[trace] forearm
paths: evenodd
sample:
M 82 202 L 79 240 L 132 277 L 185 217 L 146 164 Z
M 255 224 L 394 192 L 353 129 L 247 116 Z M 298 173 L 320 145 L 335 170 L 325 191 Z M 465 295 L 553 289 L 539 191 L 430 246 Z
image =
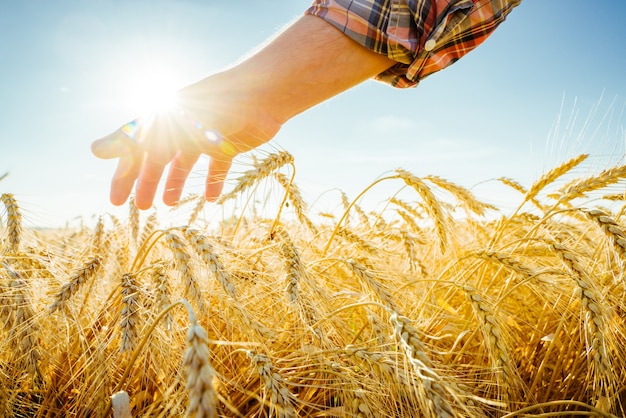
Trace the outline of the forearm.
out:
M 257 52 L 227 72 L 231 89 L 236 91 L 255 107 L 267 110 L 278 123 L 282 124 L 294 116 L 380 73 L 396 63 L 384 56 L 371 51 L 353 41 L 334 27 L 321 19 L 313 16 L 303 16 Z

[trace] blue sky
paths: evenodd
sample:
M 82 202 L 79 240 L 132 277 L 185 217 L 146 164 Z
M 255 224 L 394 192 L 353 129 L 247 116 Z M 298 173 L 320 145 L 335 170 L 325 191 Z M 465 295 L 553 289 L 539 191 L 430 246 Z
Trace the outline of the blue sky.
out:
M 470 188 L 487 201 L 506 205 L 507 193 L 494 179 L 505 175 L 527 185 L 551 167 L 584 151 L 592 154 L 588 165 L 577 170 L 580 176 L 619 161 L 625 154 L 626 58 L 626 3 L 620 0 L 603 1 L 590 8 L 590 2 L 579 0 L 524 0 L 486 43 L 451 67 L 424 80 L 416 89 L 400 90 L 370 81 L 291 120 L 266 149 L 286 149 L 294 155 L 298 171 L 296 179 L 309 203 L 338 187 L 353 196 L 378 177 L 399 166 L 419 175 L 437 175 Z M 235 2 L 154 0 L 126 1 L 114 0 L 65 1 L 26 0 L 3 3 L 0 19 L 0 175 L 8 170 L 9 176 L 0 182 L 0 193 L 13 192 L 21 204 L 26 222 L 32 225 L 57 225 L 94 214 L 126 212 L 108 204 L 108 187 L 116 163 L 97 159 L 90 154 L 89 143 L 134 117 L 141 108 L 141 96 L 149 93 L 152 85 L 181 87 L 230 64 L 296 17 L 310 4 L 305 1 L 284 0 Z M 370 197 L 372 204 L 394 193 L 399 185 L 379 186 Z M 201 169 L 189 180 L 188 193 L 203 191 L 203 173 Z M 245 156 L 236 164 L 233 176 L 247 168 Z

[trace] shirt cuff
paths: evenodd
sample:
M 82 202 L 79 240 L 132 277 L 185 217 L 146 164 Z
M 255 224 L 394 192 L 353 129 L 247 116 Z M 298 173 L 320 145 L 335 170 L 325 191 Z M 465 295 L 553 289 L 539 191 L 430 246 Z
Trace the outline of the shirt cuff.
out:
M 375 78 L 393 86 L 403 88 L 416 86 L 422 79 L 449 66 L 482 43 L 505 18 L 511 10 L 519 4 L 522 0 L 403 0 L 388 2 L 377 0 L 316 0 L 304 13 L 320 17 L 358 43 L 373 51 L 385 55 L 398 63 Z

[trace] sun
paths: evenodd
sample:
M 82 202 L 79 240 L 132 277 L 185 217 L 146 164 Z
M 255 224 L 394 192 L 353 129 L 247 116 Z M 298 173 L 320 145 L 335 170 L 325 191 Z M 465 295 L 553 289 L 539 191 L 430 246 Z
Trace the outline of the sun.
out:
M 126 107 L 128 107 L 133 114 L 144 117 L 157 112 L 172 110 L 177 107 L 177 91 L 182 87 L 179 81 L 178 73 L 172 69 L 161 66 L 148 65 L 141 67 L 135 67 L 131 74 L 127 74 L 126 79 L 125 87 L 122 99 Z

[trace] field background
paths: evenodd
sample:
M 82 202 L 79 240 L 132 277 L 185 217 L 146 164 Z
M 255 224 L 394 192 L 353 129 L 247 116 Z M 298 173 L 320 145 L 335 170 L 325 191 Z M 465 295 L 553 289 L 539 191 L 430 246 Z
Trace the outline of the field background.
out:
M 375 181 L 354 197 L 338 191 L 333 212 L 313 212 L 301 197 L 292 155 L 282 152 L 258 157 L 219 204 L 223 215 L 217 223 L 201 197 L 190 197 L 176 209 L 180 225 L 163 227 L 155 212 L 141 215 L 131 203 L 124 219 L 102 213 L 95 226 L 39 229 L 23 224 L 18 201 L 10 193 L 3 194 L 0 275 L 0 415 L 25 417 L 112 416 L 111 396 L 121 391 L 128 395 L 128 415 L 118 408 L 115 416 L 232 416 L 405 417 L 624 416 L 626 368 L 624 311 L 626 307 L 624 210 L 626 166 L 618 165 L 580 177 L 575 174 L 589 157 L 583 154 L 552 168 L 527 187 L 507 177 L 497 181 L 517 194 L 518 209 L 506 212 L 476 199 L 469 190 L 436 176 L 418 177 L 401 168 Z M 382 186 L 392 191 L 381 208 L 371 212 L 360 205 L 370 191 Z

